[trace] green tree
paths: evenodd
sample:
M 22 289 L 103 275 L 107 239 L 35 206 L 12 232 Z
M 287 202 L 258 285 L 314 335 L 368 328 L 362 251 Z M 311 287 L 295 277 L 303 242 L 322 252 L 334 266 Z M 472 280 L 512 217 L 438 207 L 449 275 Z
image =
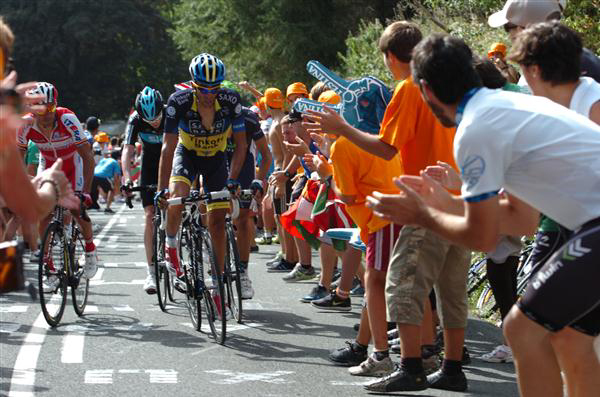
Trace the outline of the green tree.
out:
M 315 59 L 334 69 L 339 63 L 336 53 L 344 50 L 347 34 L 356 29 L 360 20 L 367 17 L 383 20 L 393 15 L 394 0 L 369 1 L 365 0 L 312 0 L 298 1 L 258 0 L 250 3 L 246 0 L 182 0 L 175 8 L 174 28 L 172 32 L 175 41 L 188 60 L 202 52 L 209 52 L 223 59 L 227 67 L 228 79 L 234 81 L 249 80 L 259 87 L 276 86 L 284 89 L 291 82 L 312 80 L 304 68 L 308 60 Z
M 83 119 L 92 114 L 105 118 L 124 118 L 133 104 L 136 93 L 147 84 L 157 88 L 167 97 L 173 90 L 173 84 L 186 78 L 187 68 L 167 32 L 171 23 L 164 17 L 169 11 L 169 2 L 165 0 L 154 1 L 146 0 L 92 1 L 80 0 L 53 1 L 49 0 L 5 0 L 0 3 L 0 12 L 14 31 L 16 38 L 13 55 L 18 73 L 21 81 L 47 81 L 55 84 L 59 92 L 59 104 L 72 109 Z

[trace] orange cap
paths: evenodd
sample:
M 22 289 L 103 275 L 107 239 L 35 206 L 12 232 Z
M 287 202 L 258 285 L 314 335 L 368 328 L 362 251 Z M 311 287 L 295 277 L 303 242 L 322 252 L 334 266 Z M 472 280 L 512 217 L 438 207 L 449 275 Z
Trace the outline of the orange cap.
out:
M 318 102 L 324 102 L 329 104 L 336 105 L 340 103 L 341 99 L 339 95 L 332 90 L 329 90 L 322 93 L 321 94 L 318 99 Z
M 507 49 L 505 44 L 498 42 L 499 43 L 494 43 L 491 47 L 488 53 L 488 58 L 492 58 L 495 53 L 501 53 L 504 58 L 505 58 Z
M 280 90 L 276 88 L 268 88 L 265 92 L 264 96 L 266 105 L 272 108 L 278 109 L 282 109 L 284 101 L 283 96 Z
M 300 82 L 296 82 L 291 84 L 287 87 L 286 95 L 286 99 L 288 97 L 292 94 L 302 94 L 308 96 L 309 94 L 307 88 L 304 83 Z
M 98 142 L 101 143 L 106 143 L 110 141 L 110 140 L 106 132 L 99 132 L 95 137 L 94 139 Z

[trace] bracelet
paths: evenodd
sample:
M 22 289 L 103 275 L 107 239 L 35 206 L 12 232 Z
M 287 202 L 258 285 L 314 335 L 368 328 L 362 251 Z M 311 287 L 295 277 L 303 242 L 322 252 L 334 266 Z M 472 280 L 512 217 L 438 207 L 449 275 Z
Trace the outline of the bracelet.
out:
M 45 183 L 49 183 L 53 186 L 54 190 L 56 204 L 59 200 L 59 191 L 58 184 L 53 180 L 49 179 L 45 179 L 40 182 L 38 189 L 41 189 Z

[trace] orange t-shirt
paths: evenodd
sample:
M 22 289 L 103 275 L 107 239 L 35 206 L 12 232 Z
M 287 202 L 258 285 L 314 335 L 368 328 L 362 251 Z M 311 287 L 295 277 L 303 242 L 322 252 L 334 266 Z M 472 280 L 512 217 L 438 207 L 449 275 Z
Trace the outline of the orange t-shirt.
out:
M 397 148 L 401 155 L 405 175 L 419 175 L 420 171 L 431 165 L 435 165 L 438 160 L 443 161 L 451 165 L 456 169 L 453 153 L 453 141 L 455 133 L 455 128 L 446 128 L 438 121 L 422 97 L 418 87 L 412 80 L 412 76 L 397 84 L 392 98 L 385 112 L 379 135 L 380 140 Z
M 403 169 L 400 156 L 396 155 L 392 160 L 388 161 L 364 151 L 344 137 L 340 137 L 332 145 L 330 155 L 333 166 L 333 177 L 337 187 L 343 195 L 356 196 L 355 204 L 346 206 L 348 212 L 361 231 L 361 238 L 366 245 L 368 239 L 368 235 L 373 233 L 391 223 L 376 216 L 365 205 L 366 197 L 376 191 L 384 193 L 398 193 L 398 189 L 391 178 L 402 175 Z

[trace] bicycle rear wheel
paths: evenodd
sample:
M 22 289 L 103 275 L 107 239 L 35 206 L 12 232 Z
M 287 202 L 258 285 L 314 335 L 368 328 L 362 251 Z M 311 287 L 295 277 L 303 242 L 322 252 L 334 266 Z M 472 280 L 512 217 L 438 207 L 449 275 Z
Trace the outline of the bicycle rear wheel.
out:
M 204 267 L 205 271 L 211 270 L 211 275 L 204 274 L 204 280 L 212 279 L 212 283 L 205 282 L 205 287 L 204 298 L 207 318 L 211 332 L 217 343 L 224 344 L 226 337 L 226 328 L 228 312 L 224 292 L 223 277 L 219 273 L 217 269 L 215 255 L 212 246 L 211 237 L 206 229 L 202 234 L 203 254 L 201 258 L 209 260 Z
M 487 280 L 486 265 L 486 258 L 483 258 L 470 266 L 468 273 L 467 284 L 467 292 L 469 296 L 473 293 L 478 290 L 481 285 Z
M 67 296 L 67 279 L 64 268 L 68 254 L 64 245 L 62 227 L 56 223 L 50 223 L 45 232 L 43 237 L 38 261 L 39 265 L 38 270 L 38 284 L 41 307 L 46 322 L 52 327 L 56 327 L 59 323 L 64 313 Z
M 89 292 L 89 280 L 83 273 L 85 262 L 85 247 L 82 235 L 77 226 L 73 221 L 73 234 L 74 240 L 72 243 L 70 261 L 70 271 L 68 277 L 71 289 L 72 301 L 75 312 L 80 317 L 84 315 L 85 308 L 87 304 Z
M 159 222 L 155 219 L 153 223 L 153 254 L 152 259 L 154 267 L 156 290 L 159 306 L 164 313 L 166 310 L 168 283 L 168 275 L 164 264 L 165 258 L 165 234 L 164 230 L 161 230 Z
M 225 263 L 225 272 L 224 279 L 227 298 L 226 302 L 238 323 L 242 323 L 242 314 L 243 316 L 242 301 L 241 284 L 240 269 L 239 254 L 232 225 L 228 223 L 226 228 L 227 234 L 227 245 Z

